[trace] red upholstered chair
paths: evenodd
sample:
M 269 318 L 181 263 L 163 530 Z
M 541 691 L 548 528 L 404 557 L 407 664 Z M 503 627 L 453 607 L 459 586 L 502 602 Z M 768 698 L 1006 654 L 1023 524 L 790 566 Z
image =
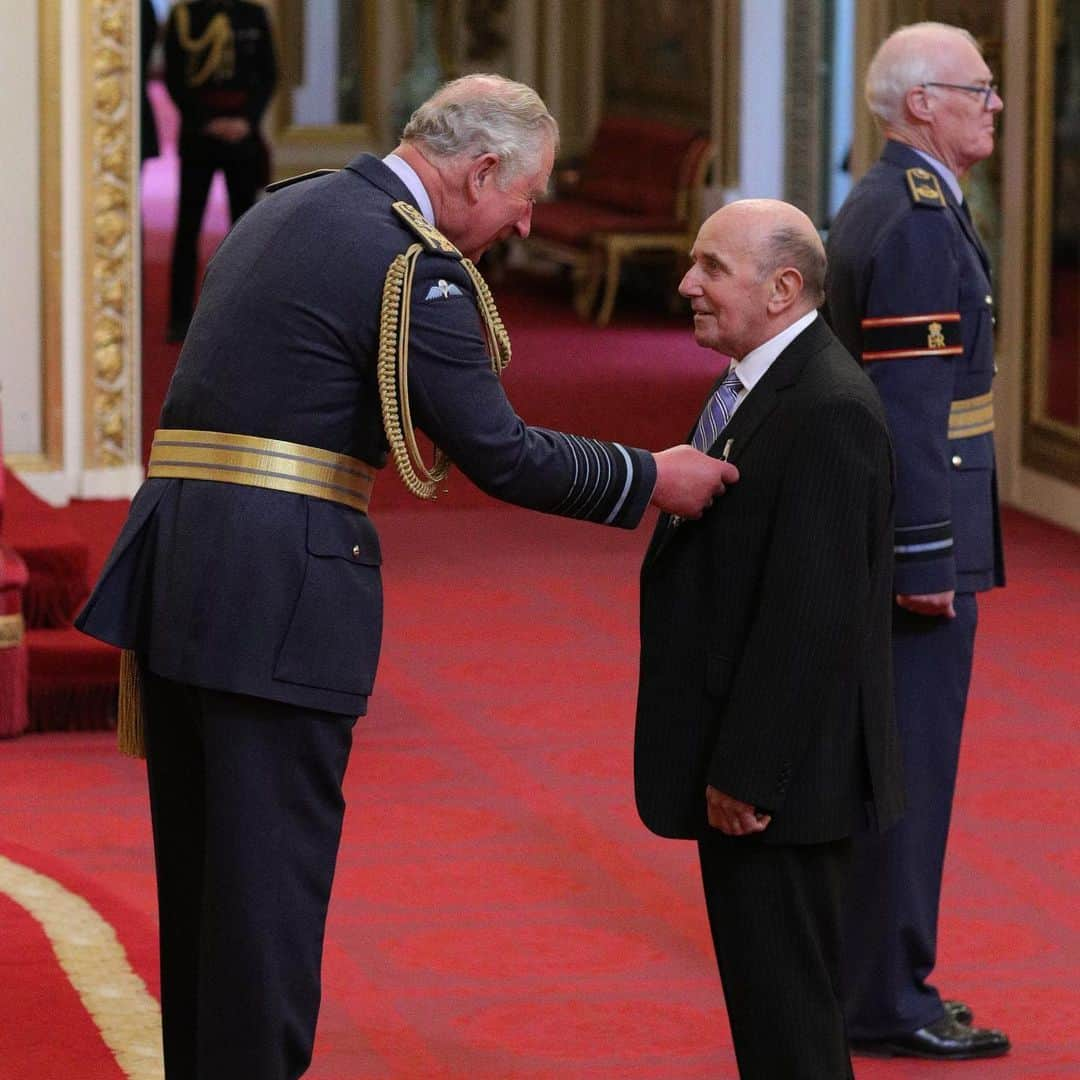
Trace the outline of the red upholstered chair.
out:
M 551 200 L 535 206 L 528 250 L 571 266 L 575 282 L 575 307 L 581 317 L 589 317 L 602 284 L 605 290 L 595 319 L 600 326 L 610 321 L 624 259 L 646 252 L 660 252 L 683 258 L 692 246 L 700 221 L 703 184 L 714 150 L 708 138 L 696 129 L 641 118 L 609 116 L 602 120 L 575 183 L 565 187 Z
M 23 593 L 28 581 L 27 568 L 18 554 L 0 540 L 0 738 L 18 735 L 25 731 L 29 724 L 28 701 L 28 658 L 22 604 Z M 0 537 L 3 537 L 3 521 L 5 486 L 1 451 L 0 453 Z

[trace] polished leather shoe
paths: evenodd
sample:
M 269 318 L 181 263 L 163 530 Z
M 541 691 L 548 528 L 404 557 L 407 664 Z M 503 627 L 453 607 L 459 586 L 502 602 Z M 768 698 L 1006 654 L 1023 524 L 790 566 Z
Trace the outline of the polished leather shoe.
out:
M 854 1053 L 883 1057 L 913 1057 L 941 1060 L 960 1060 L 999 1056 L 1009 1052 L 1010 1042 L 1004 1033 L 995 1029 L 973 1028 L 959 1023 L 947 1013 L 940 1020 L 908 1034 L 879 1040 L 852 1040 L 851 1047 Z
M 973 1023 L 974 1015 L 973 1011 L 970 1006 L 963 1002 L 954 1000 L 944 1000 L 942 1003 L 946 1015 L 951 1017 L 960 1024 L 969 1026 Z

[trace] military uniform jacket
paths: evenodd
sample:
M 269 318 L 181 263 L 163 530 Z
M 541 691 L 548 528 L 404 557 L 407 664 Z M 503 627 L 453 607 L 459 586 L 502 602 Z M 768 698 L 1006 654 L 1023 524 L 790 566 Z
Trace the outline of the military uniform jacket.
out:
M 180 113 L 179 153 L 182 158 L 221 161 L 255 156 L 260 150 L 258 127 L 276 86 L 277 70 L 272 33 L 264 5 L 250 0 L 183 0 L 171 9 L 164 33 L 165 83 Z M 218 117 L 243 117 L 249 121 L 252 134 L 234 144 L 202 134 L 207 122 Z
M 918 153 L 900 143 L 888 142 L 880 159 L 854 187 L 829 230 L 827 315 L 837 335 L 867 369 L 884 402 L 896 453 L 897 481 L 895 592 L 902 594 L 982 591 L 1004 582 L 994 450 L 991 387 L 994 373 L 993 306 L 989 259 L 965 210 L 956 202 L 948 186 Z
M 166 678 L 342 713 L 363 713 L 375 673 L 381 634 L 380 544 L 372 519 L 362 513 L 318 498 L 209 481 L 149 479 L 136 495 L 126 524 L 78 624 L 87 633 L 138 652 L 150 669 Z M 162 426 L 236 433 L 299 443 L 383 465 L 386 455 L 375 372 L 382 289 L 388 266 L 418 238 L 391 207 L 396 200 L 413 203 L 407 189 L 380 160 L 363 154 L 339 172 L 288 186 L 262 200 L 238 222 L 215 254 L 163 408 Z M 647 451 L 527 426 L 513 411 L 489 362 L 473 283 L 458 257 L 428 251 L 418 260 L 412 291 L 409 375 L 413 419 L 479 487 L 496 497 L 538 510 L 629 528 L 638 524 L 655 484 L 655 463 Z M 440 511 L 432 507 L 428 526 L 437 545 Z
M 884 415 L 871 385 L 819 317 L 786 348 L 743 401 L 709 453 L 717 455 L 728 440 L 741 478 L 698 520 L 675 525 L 662 515 L 641 570 L 641 652 L 635 747 L 635 785 L 638 810 L 646 826 L 663 837 L 694 838 L 707 833 L 706 784 L 774 814 L 762 837 L 765 843 L 819 843 L 849 835 L 866 822 L 868 800 L 882 828 L 897 819 L 902 803 L 899 751 L 893 718 L 890 637 L 892 554 L 892 462 Z

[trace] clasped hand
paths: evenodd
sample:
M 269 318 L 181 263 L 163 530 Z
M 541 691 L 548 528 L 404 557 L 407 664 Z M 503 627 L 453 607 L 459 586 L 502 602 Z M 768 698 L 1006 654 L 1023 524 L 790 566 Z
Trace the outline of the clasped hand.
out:
M 226 142 L 237 142 L 247 137 L 252 130 L 249 121 L 242 117 L 216 117 L 208 122 L 203 129 L 205 134 Z
M 754 806 L 740 801 L 709 785 L 706 790 L 709 825 L 730 836 L 743 836 L 764 831 L 771 821 L 771 815 L 758 812 Z

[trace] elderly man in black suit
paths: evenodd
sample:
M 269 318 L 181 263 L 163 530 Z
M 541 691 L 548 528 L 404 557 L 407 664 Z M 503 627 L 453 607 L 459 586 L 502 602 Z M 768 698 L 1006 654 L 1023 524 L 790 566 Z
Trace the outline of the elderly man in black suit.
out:
M 901 810 L 900 767 L 892 715 L 889 639 L 892 515 L 891 449 L 881 405 L 869 381 L 818 315 L 825 278 L 825 254 L 812 222 L 793 206 L 770 200 L 747 200 L 721 208 L 701 226 L 680 291 L 692 304 L 696 341 L 735 358 L 706 403 L 691 442 L 739 465 L 740 482 L 696 522 L 661 516 L 641 573 L 641 658 L 635 754 L 636 802 L 645 825 L 662 836 L 698 841 L 705 897 L 740 1073 L 746 1079 L 840 1078 L 852 1075 L 839 997 L 839 920 L 853 833 L 872 809 L 879 827 L 895 821 Z
M 535 91 L 502 78 L 471 75 L 444 87 L 412 116 L 398 148 L 384 160 L 361 154 L 344 169 L 289 184 L 252 208 L 234 227 L 214 258 L 163 409 L 146 480 L 79 624 L 84 631 L 127 649 L 141 676 L 160 913 L 164 1046 L 168 1078 L 291 1080 L 307 1070 L 318 1012 L 323 933 L 344 808 L 342 783 L 355 723 L 372 690 L 383 627 L 379 537 L 367 510 L 374 478 L 390 452 L 417 491 L 433 493 L 421 465 L 403 462 L 412 418 L 474 482 L 498 498 L 541 511 L 629 529 L 651 503 L 678 514 L 696 516 L 737 472 L 684 445 L 657 453 L 528 426 L 514 413 L 495 372 L 509 343 L 473 260 L 510 233 L 528 236 L 532 204 L 546 187 L 557 143 L 557 126 Z M 432 515 L 432 543 L 438 543 L 438 514 Z

